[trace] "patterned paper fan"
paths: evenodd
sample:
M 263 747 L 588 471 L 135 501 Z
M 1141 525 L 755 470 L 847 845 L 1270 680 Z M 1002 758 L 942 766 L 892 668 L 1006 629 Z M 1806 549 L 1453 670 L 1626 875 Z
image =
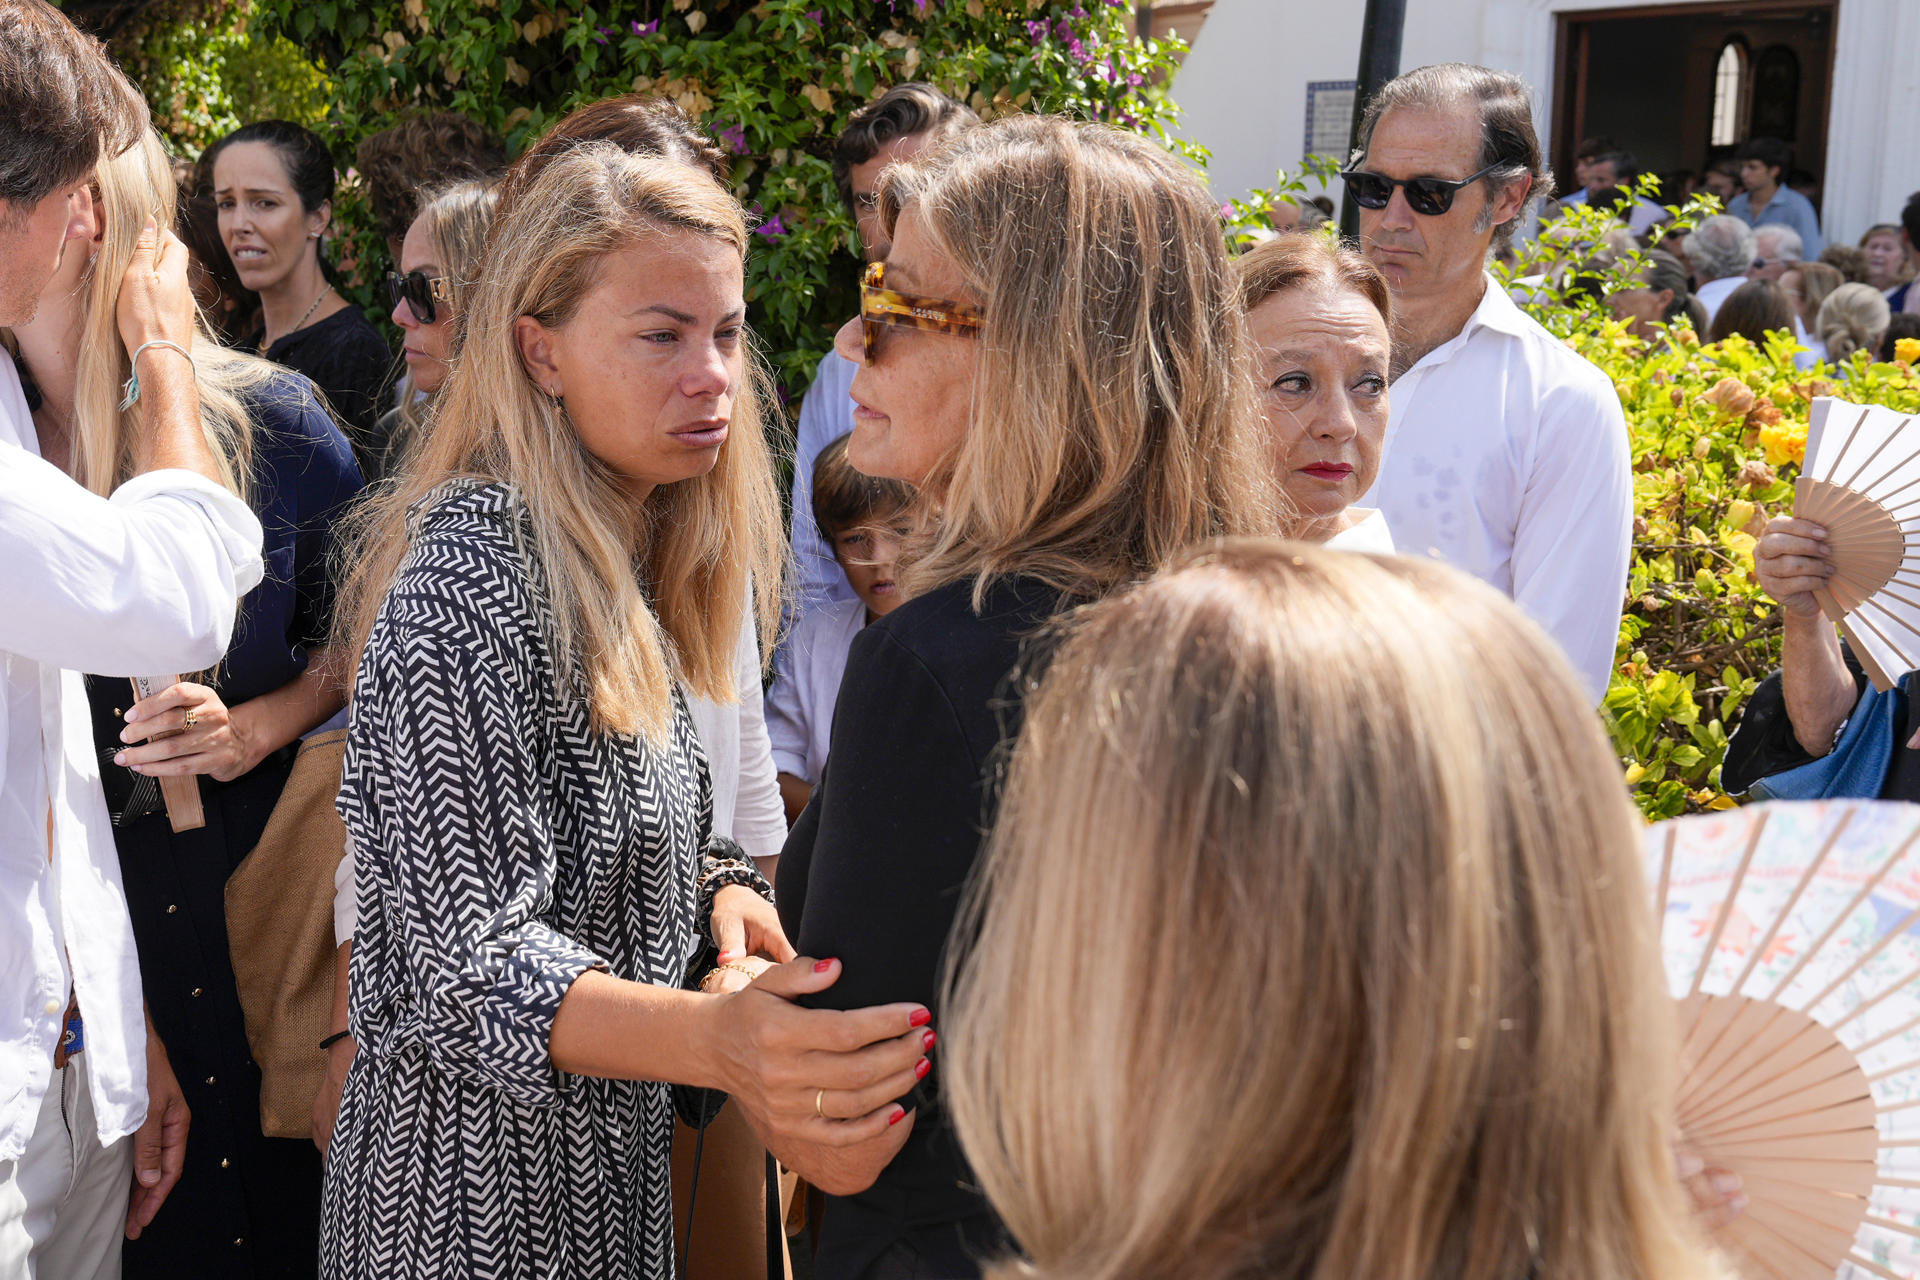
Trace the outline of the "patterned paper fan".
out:
M 1745 1280 L 1823 1280 L 1827 1276 L 1920 1278 L 1920 806 L 1869 800 L 1761 804 L 1658 824 L 1647 835 L 1648 871 L 1662 915 L 1662 948 L 1683 1031 L 1678 1123 L 1684 1144 L 1709 1164 L 1741 1175 L 1750 1204 L 1716 1239 Z
M 1823 396 L 1812 403 L 1803 468 L 1795 486 L 1794 515 L 1825 527 L 1836 571 L 1826 590 L 1814 593 L 1827 617 L 1843 626 L 1862 665 L 1878 690 L 1890 690 L 1901 676 L 1920 665 L 1920 541 L 1915 540 L 1915 526 L 1920 524 L 1920 433 L 1904 431 L 1914 420 L 1881 406 L 1862 406 Z

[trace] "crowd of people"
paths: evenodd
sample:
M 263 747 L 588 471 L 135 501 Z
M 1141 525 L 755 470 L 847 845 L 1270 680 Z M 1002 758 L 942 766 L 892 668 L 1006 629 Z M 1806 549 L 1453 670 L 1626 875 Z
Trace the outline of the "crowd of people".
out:
M 1569 207 L 1608 208 L 1620 226 L 1592 249 L 1602 256 L 1625 249 L 1641 254 L 1648 290 L 1618 290 L 1608 295 L 1608 304 L 1643 337 L 1652 338 L 1651 326 L 1684 317 L 1702 341 L 1719 341 L 1737 333 L 1760 346 L 1771 332 L 1788 332 L 1801 349 L 1794 357 L 1800 368 L 1842 364 L 1858 349 L 1889 362 L 1899 338 L 1920 336 L 1920 296 L 1910 289 L 1920 263 L 1920 191 L 1911 195 L 1897 220 L 1868 227 L 1857 247 L 1827 241 L 1809 193 L 1815 190 L 1812 177 L 1791 167 L 1792 151 L 1778 139 L 1756 136 L 1701 174 L 1683 172 L 1660 176 L 1660 198 L 1678 206 L 1700 192 L 1714 196 L 1722 209 L 1690 230 L 1677 230 L 1669 208 L 1634 192 L 1642 171 L 1636 158 L 1606 137 L 1583 140 L 1577 149 L 1573 190 L 1543 208 L 1537 230 L 1548 230 Z
M 249 123 L 176 172 L 133 85 L 44 0 L 0 0 L 0 487 L 1 846 L 11 993 L 0 1038 L 0 1271 L 21 1276 L 632 1277 L 782 1275 L 788 1198 L 810 1206 L 807 1261 L 830 1278 L 1717 1275 L 1702 1224 L 1742 1202 L 1671 1144 L 1675 1042 L 1627 797 L 1594 710 L 1611 673 L 1634 514 L 1625 419 L 1609 380 L 1529 317 L 1487 271 L 1554 187 L 1519 79 L 1461 63 L 1409 71 L 1369 101 L 1345 189 L 1360 208 L 1360 244 L 1283 232 L 1235 258 L 1202 178 L 1149 139 L 1044 115 L 983 122 L 929 84 L 899 84 L 856 113 L 832 160 L 866 262 L 858 302 L 803 398 L 783 521 L 775 400 L 748 333 L 749 226 L 712 139 L 670 103 L 631 95 L 574 110 L 515 158 L 460 116 L 415 116 L 361 144 L 357 161 L 387 245 L 403 375 L 327 253 L 336 175 L 325 141 L 285 121 Z M 1721 216 L 1661 250 L 1612 305 L 1651 341 L 1672 321 L 1804 329 L 1841 359 L 1904 308 L 1920 205 L 1865 240 L 1861 282 L 1805 257 L 1820 233 L 1758 139 Z M 232 884 L 317 785 L 321 880 L 277 883 L 278 951 L 310 956 L 325 977 L 289 1123 Z M 1781 526 L 1761 547 L 1791 626 L 1820 533 Z M 1605 204 L 1632 176 L 1631 156 L 1599 148 L 1574 196 Z M 1816 646 L 1823 717 L 1856 689 Z

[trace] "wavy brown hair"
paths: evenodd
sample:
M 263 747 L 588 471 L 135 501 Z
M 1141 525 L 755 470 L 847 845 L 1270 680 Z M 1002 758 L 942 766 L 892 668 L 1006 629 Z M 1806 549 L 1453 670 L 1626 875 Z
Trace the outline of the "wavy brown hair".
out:
M 578 147 L 550 161 L 517 201 L 500 209 L 477 284 L 468 300 L 459 357 L 434 403 L 431 426 L 401 477 L 369 507 L 346 562 L 351 568 L 339 612 L 356 663 L 410 541 L 409 511 L 448 479 L 467 477 L 510 485 L 526 509 L 527 554 L 546 593 L 555 633 L 548 638 L 561 674 L 561 697 L 584 696 L 596 730 L 662 737 L 671 723 L 674 680 L 711 702 L 734 701 L 733 654 L 750 609 L 764 639 L 775 634 L 784 546 L 770 456 L 763 430 L 768 382 L 751 355 L 717 462 L 707 475 L 657 488 L 638 508 L 618 478 L 583 446 L 562 408 L 533 385 L 513 337 L 516 318 L 532 315 L 549 328 L 563 328 L 596 281 L 601 260 L 671 229 L 720 239 L 744 257 L 748 236 L 743 210 L 711 178 L 691 167 L 602 145 Z
M 1131 133 L 1052 117 L 1021 116 L 962 131 L 930 153 L 887 170 L 879 198 L 889 237 L 904 209 L 912 206 L 935 248 L 954 262 L 982 312 L 971 421 L 959 446 L 933 470 L 922 490 L 937 510 L 907 554 L 903 577 L 913 593 L 972 575 L 978 599 L 994 576 L 1016 573 L 1035 577 L 1071 595 L 1094 596 L 1159 569 L 1188 545 L 1218 535 L 1280 532 L 1292 515 L 1267 466 L 1239 290 L 1213 200 L 1197 175 L 1161 148 Z
M 1691 1280 L 1714 1270 L 1693 1234 L 1670 1143 L 1679 1050 L 1640 859 L 1640 830 L 1606 739 L 1559 648 L 1499 594 L 1444 565 L 1240 539 L 1199 550 L 1173 570 L 1081 611 L 1031 698 L 990 847 L 956 935 L 971 939 L 946 1001 L 946 1097 L 973 1171 L 1025 1254 L 987 1274 L 1053 1280 Z

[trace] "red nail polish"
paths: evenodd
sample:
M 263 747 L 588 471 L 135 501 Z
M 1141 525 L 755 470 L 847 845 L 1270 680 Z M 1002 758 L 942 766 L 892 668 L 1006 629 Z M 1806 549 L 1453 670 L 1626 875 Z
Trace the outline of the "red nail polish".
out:
M 923 1050 L 931 1050 L 937 1042 L 937 1034 L 931 1030 L 927 1030 L 923 1036 Z
M 931 1065 L 930 1059 L 922 1058 L 916 1065 L 914 1072 L 916 1080 L 924 1079 L 931 1069 Z
M 816 962 L 813 967 L 814 972 L 819 973 L 826 972 L 833 963 L 833 959 L 823 959 Z
M 905 1117 L 906 1113 L 904 1109 L 897 1109 L 888 1121 L 889 1126 L 897 1124 Z
M 911 1027 L 916 1028 L 926 1026 L 932 1021 L 932 1016 L 929 1010 L 920 1007 L 911 1015 L 909 1021 Z

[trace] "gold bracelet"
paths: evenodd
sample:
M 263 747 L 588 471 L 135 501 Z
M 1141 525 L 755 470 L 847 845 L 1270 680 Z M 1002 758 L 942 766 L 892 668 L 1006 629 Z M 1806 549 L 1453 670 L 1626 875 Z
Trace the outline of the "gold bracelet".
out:
M 705 993 L 712 994 L 716 993 L 708 985 L 708 981 L 712 976 L 725 970 L 730 970 L 744 974 L 751 980 L 757 979 L 759 973 L 736 961 L 728 961 L 717 965 L 704 976 L 701 981 L 701 990 Z

